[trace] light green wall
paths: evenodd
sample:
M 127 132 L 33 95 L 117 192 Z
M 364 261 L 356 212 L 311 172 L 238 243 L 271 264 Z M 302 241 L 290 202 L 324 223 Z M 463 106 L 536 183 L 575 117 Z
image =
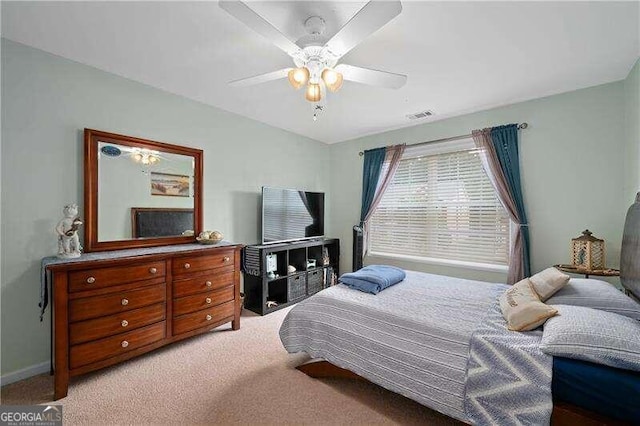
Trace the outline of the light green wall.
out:
M 528 122 L 530 128 L 520 131 L 520 148 L 522 182 L 531 235 L 531 256 L 533 272 L 557 263 L 568 263 L 570 239 L 587 228 L 606 240 L 607 260 L 610 266 L 618 266 L 622 229 L 627 202 L 622 188 L 624 179 L 623 164 L 625 147 L 623 125 L 623 82 L 618 82 L 526 102 L 360 138 L 331 146 L 332 177 L 331 188 L 333 232 L 342 240 L 342 264 L 351 267 L 352 226 L 357 223 L 359 216 L 359 202 L 361 194 L 362 157 L 358 156 L 359 150 L 399 143 L 411 143 L 467 134 L 476 129 L 510 123 Z M 411 262 L 398 262 L 387 259 L 369 258 L 366 263 L 384 262 L 411 269 L 489 281 L 504 282 L 507 274 L 422 264 Z
M 625 130 L 625 138 L 627 145 L 627 149 L 625 157 L 625 199 L 628 204 L 631 204 L 635 198 L 636 192 L 640 191 L 640 58 L 636 63 L 623 83 L 624 90 Z
M 229 240 L 252 244 L 259 240 L 259 201 L 261 185 L 302 188 L 318 191 L 328 191 L 329 150 L 325 144 L 297 135 L 34 49 L 6 40 L 2 40 L 2 209 L 1 357 L 3 374 L 47 361 L 49 357 L 49 314 L 41 324 L 38 318 L 40 258 L 56 253 L 55 225 L 62 216 L 62 206 L 73 201 L 82 206 L 83 188 L 82 164 L 83 160 L 82 131 L 86 127 L 204 149 L 204 227 L 221 230 Z
M 607 240 L 608 263 L 617 266 L 624 213 L 640 181 L 640 158 L 638 120 L 639 65 L 624 81 L 366 137 L 330 146 L 9 41 L 2 40 L 2 84 L 1 211 L 2 222 L 1 287 L 2 375 L 49 360 L 49 319 L 38 322 L 39 259 L 56 252 L 56 239 L 53 228 L 61 216 L 62 205 L 73 201 L 82 204 L 82 129 L 87 127 L 200 148 L 205 151 L 205 227 L 222 230 L 229 239 L 249 244 L 259 240 L 259 190 L 262 185 L 304 188 L 327 192 L 327 233 L 342 239 L 342 269 L 351 268 L 351 227 L 359 217 L 362 163 L 359 150 L 402 142 L 411 143 L 468 133 L 473 129 L 513 122 L 528 122 L 531 127 L 521 132 L 522 176 L 532 235 L 532 258 L 534 271 L 568 259 L 569 240 L 587 227 Z M 504 281 L 504 274 L 410 263 L 387 262 L 413 269 L 491 281 Z

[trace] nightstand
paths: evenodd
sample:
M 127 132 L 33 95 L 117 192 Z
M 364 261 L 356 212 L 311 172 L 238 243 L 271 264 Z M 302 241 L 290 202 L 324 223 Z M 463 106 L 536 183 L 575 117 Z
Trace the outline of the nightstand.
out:
M 616 277 L 620 275 L 620 271 L 618 269 L 606 268 L 608 269 L 590 270 L 582 268 L 578 268 L 573 265 L 563 264 L 557 264 L 553 266 L 561 271 L 574 274 L 583 275 L 588 279 L 590 275 L 594 276 L 611 277 Z

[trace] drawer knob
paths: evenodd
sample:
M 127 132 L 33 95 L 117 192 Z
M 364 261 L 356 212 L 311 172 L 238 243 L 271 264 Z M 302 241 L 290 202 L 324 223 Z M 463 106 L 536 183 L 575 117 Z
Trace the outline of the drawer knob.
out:
M 153 267 L 152 266 L 149 270 L 150 273 L 152 274 L 156 274 L 157 272 L 157 268 Z
M 231 259 L 227 256 L 226 255 L 223 259 L 224 262 L 229 262 L 230 260 Z
M 212 316 L 208 314 L 207 316 L 206 314 L 206 320 L 209 321 L 212 319 Z
M 128 322 L 127 320 L 122 320 L 121 325 L 123 327 L 127 327 L 129 323 Z
M 124 306 L 128 305 L 129 302 L 128 299 L 124 298 L 121 300 L 121 304 Z
M 129 343 L 129 342 L 125 340 L 126 341 L 122 341 L 121 344 L 121 346 L 124 348 L 128 347 Z
M 207 304 L 211 304 L 212 303 L 212 299 L 208 297 L 205 299 L 205 301 Z
M 192 266 L 188 263 L 185 263 L 184 266 L 185 269 L 188 269 Z
M 89 277 L 88 277 L 86 281 L 88 284 L 92 284 L 96 281 L 95 277 L 91 276 Z
M 210 281 L 206 281 L 205 283 L 207 287 L 211 287 L 212 286 L 212 282 Z

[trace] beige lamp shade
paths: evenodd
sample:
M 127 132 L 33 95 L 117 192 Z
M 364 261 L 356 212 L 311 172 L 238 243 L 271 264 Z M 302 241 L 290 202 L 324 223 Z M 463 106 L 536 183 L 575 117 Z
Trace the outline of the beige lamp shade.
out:
M 572 263 L 577 269 L 596 270 L 605 269 L 605 241 L 594 237 L 589 230 L 584 230 L 582 235 L 571 240 Z
M 319 84 L 311 83 L 309 83 L 306 90 L 305 97 L 309 102 L 318 102 L 320 101 L 322 96 L 321 93 L 321 88 Z
M 337 92 L 341 87 L 343 83 L 343 75 L 335 70 L 327 68 L 322 71 L 321 77 L 325 84 L 328 90 L 332 92 Z
M 296 89 L 298 89 L 305 85 L 308 81 L 310 76 L 309 70 L 305 67 L 296 68 L 292 69 L 288 72 L 288 79 L 291 85 Z

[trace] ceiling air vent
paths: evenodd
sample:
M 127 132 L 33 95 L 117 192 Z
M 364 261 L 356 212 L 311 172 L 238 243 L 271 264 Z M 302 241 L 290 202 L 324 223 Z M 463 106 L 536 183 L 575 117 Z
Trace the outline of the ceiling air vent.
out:
M 433 115 L 433 112 L 429 110 L 425 110 L 427 111 L 423 111 L 416 113 L 407 115 L 407 119 L 408 118 L 411 120 L 420 119 L 429 117 Z

